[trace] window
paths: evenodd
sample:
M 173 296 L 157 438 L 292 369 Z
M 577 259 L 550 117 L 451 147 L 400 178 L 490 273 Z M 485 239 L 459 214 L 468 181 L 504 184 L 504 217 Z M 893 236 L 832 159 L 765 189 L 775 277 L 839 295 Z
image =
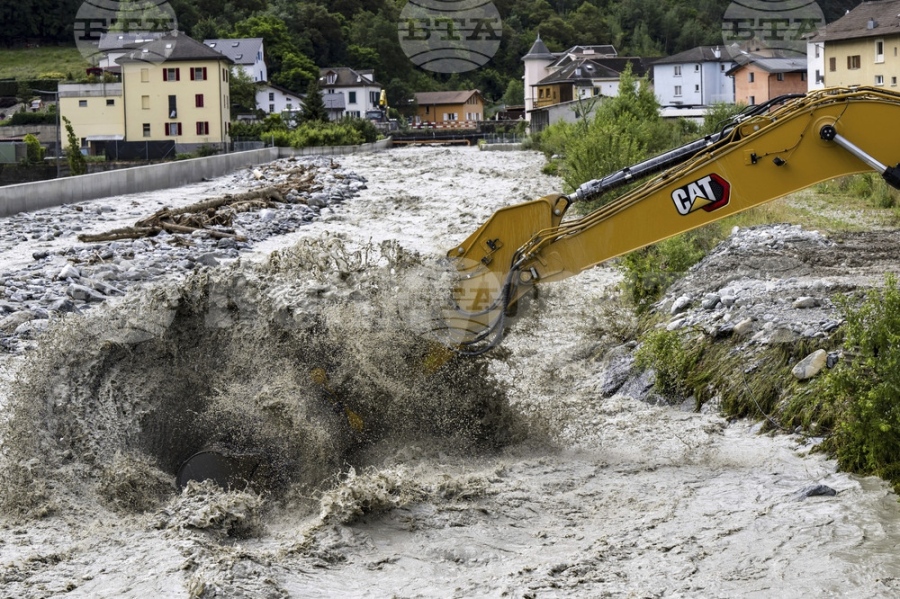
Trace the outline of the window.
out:
M 875 63 L 884 63 L 884 40 L 875 40 Z
M 222 71 L 222 81 L 224 82 L 228 82 L 228 70 L 223 68 Z
M 209 122 L 196 122 L 196 135 L 209 135 Z
M 326 80 L 327 84 L 332 85 L 336 83 L 337 78 L 337 74 L 331 72 L 326 75 Z
M 748 104 L 750 105 L 754 105 L 756 104 L 755 100 L 755 96 L 750 95 L 748 99 Z
M 819 58 L 820 56 L 820 46 L 817 44 L 815 44 L 814 47 L 814 52 L 815 58 Z
M 850 70 L 855 70 L 860 68 L 861 64 L 861 59 L 860 55 L 847 56 L 847 68 Z
M 142 127 L 143 137 L 150 137 L 151 135 L 150 124 L 148 123 L 143 123 Z
M 832 72 L 836 71 L 836 58 L 832 56 L 829 60 L 829 71 Z
M 682 94 L 682 86 L 678 85 L 676 86 L 674 86 L 674 95 L 677 96 L 681 96 Z
M 106 99 L 106 105 L 109 106 L 114 106 L 115 104 L 115 100 L 113 99 Z
M 824 81 L 824 80 L 818 68 L 815 72 L 815 83 L 819 83 Z
M 204 95 L 202 94 L 195 94 L 195 107 L 200 108 L 204 107 Z
M 182 127 L 180 122 L 165 123 L 166 136 L 177 136 L 182 134 Z
M 800 80 L 805 82 L 806 80 L 807 82 L 807 73 L 805 72 L 801 72 L 800 75 Z
M 695 90 L 694 88 L 695 93 L 701 92 L 700 91 L 700 86 L 699 84 L 695 84 Z
M 149 69 L 147 68 L 143 68 L 140 70 L 141 76 L 141 82 L 149 82 L 150 80 L 149 73 Z
M 884 79 L 883 75 L 875 75 L 874 82 L 876 86 L 883 86 L 884 84 Z
M 348 104 L 356 104 L 356 98 L 357 96 L 356 91 L 349 91 L 348 94 Z
M 784 81 L 784 73 L 777 73 L 776 76 L 777 81 Z
M 725 72 L 726 70 L 726 65 L 724 64 L 720 64 L 720 70 L 721 72 Z
M 163 81 L 180 81 L 180 68 L 163 68 Z
M 144 95 L 141 97 L 142 109 L 147 110 L 150 108 L 150 99 L 149 95 Z
M 695 64 L 694 72 L 696 73 L 700 72 L 700 66 L 699 64 Z
M 203 81 L 207 80 L 207 67 L 192 67 L 191 70 L 191 80 Z
M 682 68 L 680 65 L 676 65 L 675 67 L 674 65 L 674 76 L 678 77 L 682 75 Z
M 87 100 L 79 100 L 78 102 L 78 106 L 81 107 L 87 107 Z
M 271 114 L 275 112 L 275 105 L 273 104 L 269 104 L 269 108 L 268 112 Z
M 168 95 L 168 104 L 169 118 L 173 119 L 177 117 L 177 104 L 175 95 Z
M 275 100 L 275 96 L 274 92 L 269 92 L 268 96 L 268 100 L 271 102 Z
M 753 72 L 749 72 L 748 75 L 748 81 L 749 83 L 753 83 L 755 80 L 755 73 Z
M 369 101 L 371 105 L 378 105 L 380 99 L 379 95 L 380 96 L 379 92 L 374 91 L 370 91 L 372 92 L 369 92 Z
M 444 113 L 444 117 L 443 120 L 446 121 L 457 121 L 458 119 L 458 114 L 456 113 Z
M 897 86 L 897 78 L 896 76 L 892 76 L 891 79 L 891 86 Z

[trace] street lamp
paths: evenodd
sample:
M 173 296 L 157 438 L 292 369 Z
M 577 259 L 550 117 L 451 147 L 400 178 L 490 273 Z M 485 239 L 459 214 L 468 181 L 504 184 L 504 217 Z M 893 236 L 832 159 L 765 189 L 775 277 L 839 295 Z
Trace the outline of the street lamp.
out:
M 56 178 L 60 178 L 60 164 L 61 142 L 61 111 L 59 91 L 39 90 L 34 89 L 31 91 L 43 94 L 52 94 L 55 96 L 56 104 L 56 119 L 57 123 L 56 132 Z

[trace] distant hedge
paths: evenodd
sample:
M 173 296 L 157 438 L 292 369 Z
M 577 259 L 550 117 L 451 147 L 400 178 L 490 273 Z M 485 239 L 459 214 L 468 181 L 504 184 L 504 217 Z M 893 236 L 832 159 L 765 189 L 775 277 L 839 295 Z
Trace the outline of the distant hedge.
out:
M 22 80 L 9 79 L 7 80 L 0 80 L 0 96 L 10 96 L 14 97 L 18 96 L 20 83 L 26 83 L 30 88 L 53 92 L 58 91 L 58 87 L 59 81 L 54 79 L 44 79 Z
M 13 126 L 18 125 L 57 125 L 56 114 L 47 112 L 42 113 L 20 112 L 16 112 L 11 117 L 8 124 Z

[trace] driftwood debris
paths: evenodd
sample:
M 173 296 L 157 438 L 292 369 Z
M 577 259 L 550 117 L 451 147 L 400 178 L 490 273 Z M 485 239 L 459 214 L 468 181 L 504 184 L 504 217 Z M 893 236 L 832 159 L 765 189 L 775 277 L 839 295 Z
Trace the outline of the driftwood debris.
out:
M 136 222 L 134 226 L 116 229 L 98 234 L 82 234 L 77 237 L 81 242 L 97 242 L 154 236 L 164 230 L 171 233 L 191 234 L 199 230 L 215 238 L 232 238 L 239 241 L 245 240 L 242 236 L 226 228 L 231 227 L 234 215 L 241 212 L 269 207 L 277 203 L 286 203 L 282 190 L 273 186 L 234 195 L 227 195 L 175 209 L 165 208 L 148 217 Z M 307 173 L 303 179 L 308 185 L 313 181 L 315 173 Z M 210 227 L 225 227 L 225 230 Z M 297 183 L 295 178 L 291 183 Z

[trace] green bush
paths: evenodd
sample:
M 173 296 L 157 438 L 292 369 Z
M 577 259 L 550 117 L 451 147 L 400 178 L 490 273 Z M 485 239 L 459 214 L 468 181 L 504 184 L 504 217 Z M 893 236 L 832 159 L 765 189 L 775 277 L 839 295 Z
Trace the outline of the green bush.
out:
M 627 254 L 619 260 L 618 265 L 623 274 L 622 287 L 639 312 L 643 312 L 659 299 L 668 287 L 691 267 L 700 260 L 718 243 L 724 238 L 722 226 L 715 222 L 704 227 L 675 236 L 658 243 Z
M 247 124 L 238 129 L 236 124 L 232 128 L 232 135 L 238 137 L 255 137 L 267 142 L 272 141 L 277 147 L 292 147 L 299 148 L 303 147 L 324 146 L 355 145 L 374 142 L 378 137 L 378 132 L 374 124 L 366 120 L 354 118 L 333 122 L 321 122 L 315 121 L 305 122 L 291 130 L 279 127 L 274 121 L 270 122 L 268 116 L 262 125 L 277 125 L 263 130 L 257 130 L 259 123 Z M 278 124 L 282 123 L 279 117 Z
M 689 350 L 679 331 L 654 330 L 643 337 L 642 342 L 635 355 L 636 365 L 642 369 L 652 368 L 655 372 L 655 389 L 664 396 L 687 397 L 693 393 L 689 382 L 691 373 L 695 368 L 700 358 L 700 352 Z
M 291 147 L 291 133 L 286 130 L 276 129 L 263 132 L 260 137 L 263 141 L 271 141 L 275 147 Z
M 819 381 L 819 392 L 826 401 L 834 406 L 838 413 L 838 422 L 834 435 L 828 440 L 828 447 L 833 450 L 842 469 L 880 476 L 892 482 L 896 489 L 900 484 L 900 382 L 900 292 L 894 275 L 888 275 L 883 288 L 869 291 L 865 300 L 857 307 L 852 298 L 846 297 L 839 304 L 845 317 L 843 351 L 845 359 Z
M 47 112 L 40 112 L 36 113 L 28 112 L 16 112 L 9 120 L 11 125 L 19 126 L 20 125 L 56 125 L 57 122 L 55 113 Z
M 67 144 L 65 148 L 65 152 L 71 175 L 81 175 L 87 173 L 87 166 L 85 157 L 81 152 L 80 143 L 68 118 L 62 117 L 67 134 Z
M 848 195 L 866 200 L 876 207 L 883 208 L 893 208 L 897 206 L 900 193 L 889 186 L 878 173 L 863 173 L 833 179 L 819 183 L 814 187 L 818 193 L 829 195 L 841 194 Z
M 353 125 L 343 122 L 326 123 L 306 122 L 290 132 L 291 143 L 292 147 L 301 148 L 305 147 L 324 146 L 357 145 L 363 143 L 364 139 L 362 135 Z
M 359 133 L 363 139 L 363 143 L 371 143 L 376 141 L 379 136 L 378 130 L 372 122 L 367 119 L 357 118 L 348 118 L 341 122 L 347 124 Z
M 42 147 L 37 137 L 30 133 L 25 136 L 23 140 L 26 145 L 26 164 L 33 165 L 42 163 L 46 149 Z
M 714 133 L 719 132 L 726 123 L 746 108 L 743 103 L 731 104 L 718 102 L 713 104 L 705 114 L 703 123 L 700 128 L 700 133 L 705 136 Z

